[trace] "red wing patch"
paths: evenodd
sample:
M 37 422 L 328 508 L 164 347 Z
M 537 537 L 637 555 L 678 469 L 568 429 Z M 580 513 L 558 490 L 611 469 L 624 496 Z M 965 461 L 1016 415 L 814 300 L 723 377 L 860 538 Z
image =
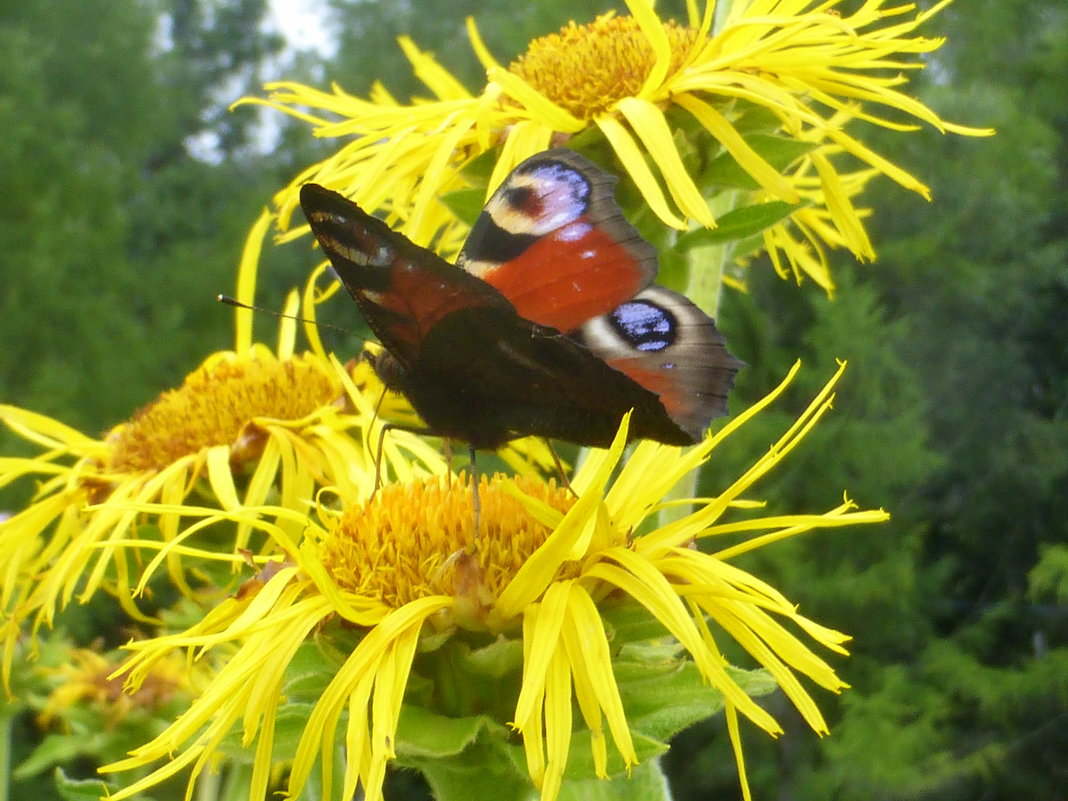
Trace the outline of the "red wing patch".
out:
M 571 150 L 552 150 L 529 159 L 515 169 L 491 198 L 477 221 L 460 256 L 460 266 L 500 290 L 524 318 L 565 331 L 574 330 L 589 319 L 607 313 L 648 285 L 656 274 L 657 260 L 655 251 L 624 218 L 613 197 L 614 179 Z

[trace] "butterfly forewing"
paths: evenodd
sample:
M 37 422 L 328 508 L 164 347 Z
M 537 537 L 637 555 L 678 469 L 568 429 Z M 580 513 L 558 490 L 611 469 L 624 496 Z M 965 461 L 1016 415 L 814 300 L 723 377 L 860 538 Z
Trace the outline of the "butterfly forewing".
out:
M 511 307 L 508 301 L 496 290 L 425 249 L 416 245 L 339 194 L 314 184 L 306 184 L 301 187 L 300 201 L 311 228 L 338 276 L 358 305 L 372 330 L 391 354 L 406 366 L 414 361 L 429 332 L 442 318 L 459 308 L 482 307 Z
M 558 149 L 544 152 L 521 163 L 496 190 L 473 227 L 459 259 L 460 266 L 497 288 L 513 303 L 521 317 L 565 331 L 571 331 L 593 317 L 605 313 L 650 284 L 657 270 L 657 253 L 624 218 L 612 195 L 616 180 L 573 151 Z

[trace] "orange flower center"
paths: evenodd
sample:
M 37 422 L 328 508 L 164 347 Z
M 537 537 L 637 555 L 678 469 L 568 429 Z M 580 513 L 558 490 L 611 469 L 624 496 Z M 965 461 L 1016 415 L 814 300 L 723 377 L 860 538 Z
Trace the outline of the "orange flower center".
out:
M 551 533 L 550 527 L 536 520 L 516 495 L 516 490 L 564 514 L 576 500 L 569 490 L 537 478 L 495 476 L 481 479 L 479 530 L 475 535 L 471 483 L 465 474 L 458 477 L 436 477 L 408 484 L 391 484 L 381 489 L 365 504 L 348 507 L 321 543 L 320 558 L 340 588 L 367 597 L 376 598 L 394 609 L 421 597 L 443 594 L 457 596 L 461 618 L 465 598 L 473 615 L 491 607 L 495 598 Z
M 123 473 L 159 470 L 181 458 L 215 445 L 231 445 L 231 461 L 246 461 L 258 457 L 263 443 L 262 430 L 254 421 L 264 417 L 284 423 L 301 419 L 341 397 L 341 384 L 308 354 L 280 362 L 272 358 L 230 358 L 203 365 L 188 376 L 180 388 L 164 392 L 158 399 L 141 409 L 127 422 L 115 428 L 107 437 L 110 453 L 105 466 L 106 471 Z
M 531 42 L 526 52 L 509 66 L 509 70 L 522 78 L 535 89 L 580 119 L 587 120 L 607 110 L 618 100 L 638 94 L 656 61 L 655 52 L 634 17 L 607 14 L 598 17 L 593 23 L 578 26 L 572 21 L 557 33 L 537 38 Z M 696 40 L 697 31 L 668 20 L 663 25 L 671 46 L 671 59 L 668 76 L 678 70 Z

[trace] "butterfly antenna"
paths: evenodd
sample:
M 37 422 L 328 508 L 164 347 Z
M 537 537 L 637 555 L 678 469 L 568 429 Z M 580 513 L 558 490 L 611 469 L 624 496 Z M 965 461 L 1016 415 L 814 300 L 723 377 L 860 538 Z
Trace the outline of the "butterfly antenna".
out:
M 392 426 L 387 423 L 382 425 L 379 434 L 378 441 L 375 453 L 374 465 L 375 469 L 375 481 L 372 496 L 373 498 L 382 485 L 382 474 L 381 470 L 384 450 L 384 439 L 387 432 Z
M 338 326 L 289 314 L 265 307 L 246 303 L 224 294 L 217 294 L 216 301 L 234 307 L 271 315 L 280 318 L 292 319 L 297 322 L 314 325 L 321 329 L 328 329 L 347 334 L 354 334 L 354 331 Z
M 549 438 L 542 438 L 548 448 L 553 459 L 556 471 L 561 480 L 561 484 L 577 499 L 578 497 L 569 480 L 562 462 L 553 445 Z

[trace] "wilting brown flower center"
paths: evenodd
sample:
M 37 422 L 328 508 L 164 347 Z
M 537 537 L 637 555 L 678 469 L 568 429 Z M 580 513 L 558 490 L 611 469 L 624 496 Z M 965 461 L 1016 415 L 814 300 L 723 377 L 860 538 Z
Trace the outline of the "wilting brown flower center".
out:
M 476 598 L 478 603 L 488 606 L 551 532 L 551 528 L 536 520 L 506 485 L 565 514 L 575 501 L 572 493 L 542 479 L 498 476 L 480 481 L 479 535 L 475 535 L 471 485 L 467 477 L 438 477 L 412 483 L 387 485 L 365 504 L 350 506 L 322 542 L 321 559 L 341 589 L 380 600 L 394 609 L 418 598 L 441 594 Z
M 633 17 L 602 15 L 591 24 L 579 25 L 571 22 L 557 33 L 537 38 L 531 42 L 526 52 L 509 66 L 510 71 L 520 76 L 535 89 L 580 119 L 588 119 L 608 109 L 616 101 L 639 93 L 656 60 L 653 48 Z M 669 75 L 678 70 L 696 39 L 697 31 L 667 20 L 663 25 L 672 48 Z
M 234 445 L 233 459 L 255 458 L 258 454 L 258 431 L 251 429 L 253 418 L 269 418 L 282 421 L 299 420 L 341 396 L 340 383 L 308 356 L 297 356 L 281 362 L 271 359 L 237 358 L 202 366 L 188 376 L 181 387 L 165 392 L 155 401 L 141 409 L 126 423 L 117 427 L 107 436 L 111 451 L 105 469 L 116 472 L 135 472 L 161 469 L 183 457 L 215 445 Z

